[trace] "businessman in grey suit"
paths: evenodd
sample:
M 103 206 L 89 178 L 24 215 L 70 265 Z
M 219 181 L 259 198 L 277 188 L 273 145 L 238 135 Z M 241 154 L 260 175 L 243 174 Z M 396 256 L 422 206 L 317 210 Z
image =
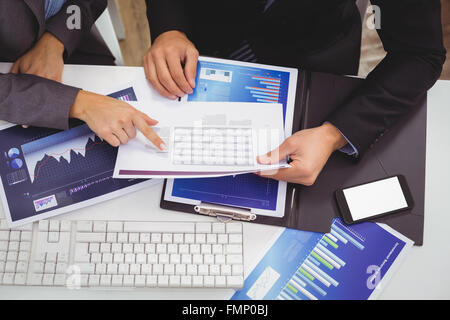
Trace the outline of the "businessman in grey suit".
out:
M 160 149 L 165 149 L 164 143 L 150 127 L 158 122 L 128 104 L 111 98 L 66 85 L 61 83 L 64 63 L 81 64 L 97 64 L 110 65 L 114 64 L 114 59 L 99 35 L 91 31 L 94 22 L 106 8 L 107 0 L 0 0 L 0 62 L 14 62 L 9 74 L 0 74 L 0 119 L 14 123 L 61 129 L 69 129 L 69 118 L 75 118 L 85 121 L 96 134 L 115 147 L 135 137 L 137 128 Z

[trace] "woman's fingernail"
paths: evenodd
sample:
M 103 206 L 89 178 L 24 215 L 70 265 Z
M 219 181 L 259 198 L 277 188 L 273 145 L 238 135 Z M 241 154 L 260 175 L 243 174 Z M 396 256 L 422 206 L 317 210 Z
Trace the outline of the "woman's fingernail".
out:
M 160 145 L 160 149 L 163 151 L 166 151 L 167 149 L 167 147 L 165 143 L 161 143 Z

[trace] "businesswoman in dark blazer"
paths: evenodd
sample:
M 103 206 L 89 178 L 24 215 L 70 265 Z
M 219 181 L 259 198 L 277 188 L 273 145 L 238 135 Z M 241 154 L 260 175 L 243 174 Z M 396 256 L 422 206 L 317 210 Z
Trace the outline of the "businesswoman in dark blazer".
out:
M 0 0 L 0 62 L 14 62 L 9 74 L 0 74 L 0 119 L 19 124 L 65 129 L 69 128 L 69 118 L 77 118 L 85 121 L 94 132 L 113 146 L 117 146 L 135 137 L 137 128 L 159 148 L 164 147 L 163 142 L 150 127 L 157 122 L 124 102 L 69 86 L 61 84 L 64 63 L 83 64 L 97 64 L 110 65 L 114 64 L 114 59 L 101 38 L 90 31 L 94 22 L 106 8 L 107 0 Z
M 361 18 L 354 0 L 231 0 L 221 1 L 199 0 L 147 0 L 147 10 L 153 44 L 143 60 L 148 80 L 161 94 L 171 99 L 190 93 L 195 86 L 195 76 L 198 54 L 246 61 L 296 67 L 303 69 L 340 74 L 357 74 L 360 54 Z M 334 112 L 322 126 L 297 132 L 289 138 L 274 152 L 260 158 L 261 163 L 277 162 L 289 155 L 293 161 L 290 168 L 279 170 L 272 178 L 308 185 L 313 184 L 330 156 L 337 149 L 358 158 L 390 128 L 410 111 L 439 77 L 445 58 L 442 36 L 440 0 L 371 0 L 379 9 L 380 29 L 376 29 L 388 54 L 383 60 L 369 75 L 362 88 L 348 101 Z

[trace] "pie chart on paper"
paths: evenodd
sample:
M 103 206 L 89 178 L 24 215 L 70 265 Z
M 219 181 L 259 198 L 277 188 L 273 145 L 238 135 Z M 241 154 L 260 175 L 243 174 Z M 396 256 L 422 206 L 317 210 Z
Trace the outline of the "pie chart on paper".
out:
M 17 158 L 20 154 L 20 152 L 18 148 L 11 148 L 8 152 L 8 154 L 9 158 L 13 159 Z
M 23 165 L 23 161 L 19 158 L 15 159 L 11 162 L 12 169 L 13 168 L 14 169 L 20 169 Z

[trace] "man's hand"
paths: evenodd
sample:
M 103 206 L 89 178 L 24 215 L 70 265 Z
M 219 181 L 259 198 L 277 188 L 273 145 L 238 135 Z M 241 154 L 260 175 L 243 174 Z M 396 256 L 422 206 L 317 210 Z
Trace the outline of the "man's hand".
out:
M 263 156 L 258 157 L 258 162 L 262 164 L 274 164 L 289 156 L 293 162 L 290 163 L 291 167 L 278 170 L 273 174 L 270 172 L 260 172 L 259 175 L 279 180 L 311 186 L 315 181 L 332 153 L 336 150 L 341 148 L 347 144 L 347 142 L 338 129 L 328 122 L 319 127 L 300 131 L 288 138 L 276 149 Z
M 174 99 L 192 93 L 195 86 L 195 80 L 199 53 L 192 42 L 188 40 L 185 34 L 179 31 L 169 31 L 161 34 L 157 37 L 149 50 L 143 58 L 143 63 L 145 71 L 146 77 L 151 84 L 161 95 L 170 99 Z
M 63 59 L 64 45 L 55 37 L 51 34 L 47 32 L 42 36 L 32 49 L 31 49 L 16 61 L 12 66 L 11 73 L 31 74 L 53 80 L 60 82 L 62 81 L 62 75 L 64 64 Z
M 72 118 L 77 118 L 87 123 L 91 130 L 95 132 L 99 137 L 105 140 L 111 145 L 117 148 L 121 143 L 125 144 L 131 139 L 136 138 L 136 128 L 140 130 L 148 140 L 150 140 L 159 150 L 165 150 L 166 146 L 163 141 L 153 130 L 150 126 L 156 125 L 158 122 L 124 102 L 105 96 L 85 91 L 80 91 L 77 96 L 69 115 Z

